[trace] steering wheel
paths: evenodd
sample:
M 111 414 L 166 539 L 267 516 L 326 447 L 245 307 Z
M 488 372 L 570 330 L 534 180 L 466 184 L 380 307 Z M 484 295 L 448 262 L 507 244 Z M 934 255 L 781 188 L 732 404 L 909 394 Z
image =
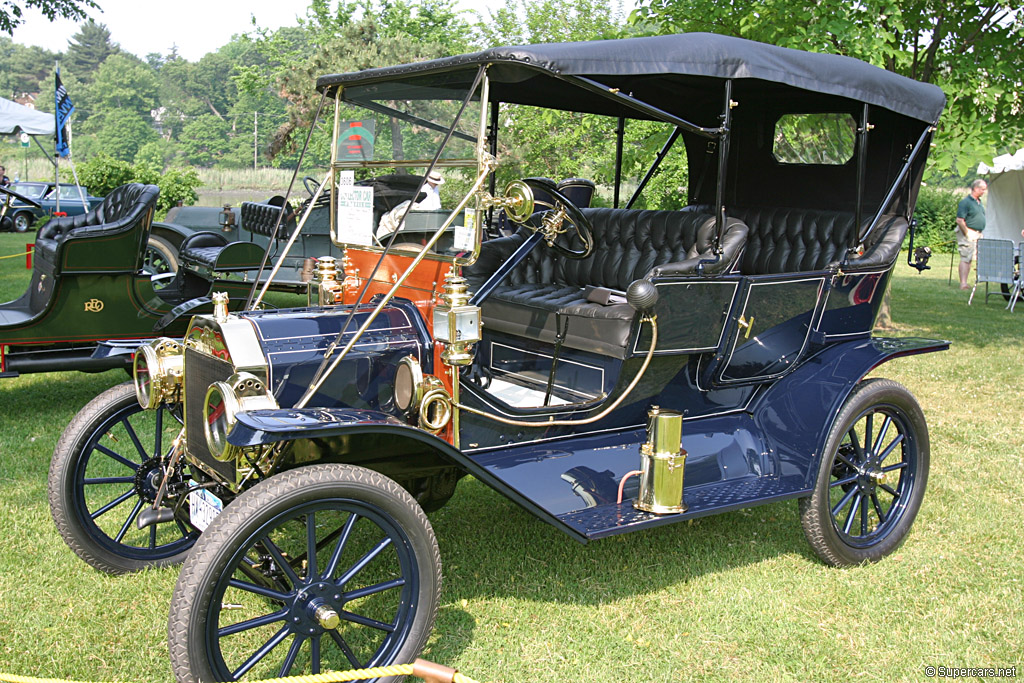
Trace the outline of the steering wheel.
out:
M 0 186 L 0 192 L 13 197 L 36 208 L 41 208 L 41 204 L 32 199 L 29 198 L 4 186 Z M 8 200 L 4 202 L 5 206 L 9 200 Z
M 592 223 L 584 215 L 581 210 L 558 189 L 555 183 L 545 178 L 531 178 L 522 179 L 530 188 L 552 198 L 552 201 L 536 200 L 535 205 L 549 210 L 541 214 L 537 214 L 521 223 L 531 230 L 542 233 L 547 246 L 569 259 L 582 259 L 591 255 L 594 250 Z M 574 230 L 576 239 L 563 240 L 569 244 L 582 243 L 582 248 L 575 250 L 559 242 L 559 237 L 568 233 L 569 226 Z M 537 218 L 540 224 L 536 226 Z
M 311 176 L 305 176 L 302 181 L 307 192 L 312 198 L 315 194 L 320 185 L 320 182 L 315 178 Z

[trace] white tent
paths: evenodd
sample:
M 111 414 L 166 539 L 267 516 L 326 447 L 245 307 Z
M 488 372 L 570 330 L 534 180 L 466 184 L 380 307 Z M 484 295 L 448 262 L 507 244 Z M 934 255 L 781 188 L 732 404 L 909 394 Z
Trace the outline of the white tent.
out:
M 55 135 L 55 115 L 37 111 L 0 97 L 0 134 L 9 134 L 21 131 L 31 135 Z
M 986 212 L 986 228 L 983 235 L 987 238 L 1010 239 L 1016 243 L 1024 240 L 1020 231 L 1024 228 L 1024 147 L 1012 155 L 1008 154 L 994 158 L 992 167 L 983 163 L 979 165 L 978 173 L 985 176 L 989 187 Z

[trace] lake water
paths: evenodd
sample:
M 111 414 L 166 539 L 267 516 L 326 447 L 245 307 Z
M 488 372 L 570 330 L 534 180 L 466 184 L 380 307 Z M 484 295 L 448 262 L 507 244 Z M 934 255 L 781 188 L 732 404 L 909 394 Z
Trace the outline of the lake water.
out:
M 221 190 L 205 188 L 199 188 L 197 192 L 199 196 L 196 206 L 203 206 L 222 207 L 225 203 L 237 207 L 241 202 L 248 201 L 263 202 L 275 195 L 284 195 L 286 188 L 265 190 Z M 293 190 L 293 197 L 299 196 Z

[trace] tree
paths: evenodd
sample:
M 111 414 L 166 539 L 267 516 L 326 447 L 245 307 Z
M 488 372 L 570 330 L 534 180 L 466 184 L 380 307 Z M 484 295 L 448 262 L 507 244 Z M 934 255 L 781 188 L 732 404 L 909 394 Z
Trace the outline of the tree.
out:
M 98 24 L 91 19 L 81 25 L 78 32 L 68 41 L 68 48 L 63 61 L 63 68 L 69 72 L 81 83 L 90 83 L 95 73 L 104 62 L 112 55 L 120 52 L 120 47 L 110 41 L 111 34 L 108 28 L 103 24 Z
M 24 0 L 24 8 L 36 8 L 51 22 L 58 18 L 69 19 L 75 21 L 86 19 L 85 9 L 100 9 L 98 5 L 92 0 Z M 24 22 L 22 5 L 14 0 L 4 0 L 0 6 L 0 31 L 11 35 L 14 29 Z
M 11 99 L 23 93 L 33 93 L 52 89 L 52 69 L 57 57 L 55 53 L 36 46 L 25 46 L 13 43 L 10 38 L 4 36 L 0 38 L 0 94 Z M 46 89 L 40 86 L 45 81 Z
M 231 146 L 229 138 L 230 128 L 228 123 L 212 114 L 204 114 L 189 121 L 183 128 L 179 143 L 189 163 L 198 166 L 208 167 L 219 161 Z
M 656 32 L 705 31 L 753 39 L 786 47 L 851 56 L 915 79 L 941 86 L 949 101 L 941 120 L 930 165 L 934 173 L 963 172 L 981 160 L 1024 144 L 1024 99 L 1021 95 L 1024 35 L 1024 2 L 1020 0 L 979 0 L 975 2 L 948 2 L 944 0 L 866 0 L 852 3 L 847 0 L 734 0 L 725 4 L 714 0 L 643 0 L 631 20 Z
M 614 185 L 616 120 L 603 116 L 520 107 L 503 107 L 499 148 L 499 186 L 518 177 L 538 175 L 559 179 L 578 176 L 590 178 L 600 186 L 608 187 Z M 605 0 L 580 0 L 570 5 L 554 0 L 516 1 L 491 13 L 489 21 L 477 25 L 486 46 L 562 41 L 576 41 L 623 37 L 630 33 L 620 4 Z M 623 187 L 639 180 L 671 132 L 670 126 L 658 123 L 632 120 L 625 125 L 622 169 Z M 687 165 L 682 144 L 678 144 L 661 166 L 637 203 L 637 208 L 674 209 L 686 205 Z M 606 194 L 594 198 L 596 204 L 610 204 L 612 198 Z
M 127 109 L 114 109 L 92 117 L 88 121 L 87 132 L 94 132 L 99 151 L 113 158 L 128 162 L 133 161 L 139 150 L 147 143 L 156 139 L 157 135 L 149 121 L 148 115 L 144 117 L 138 113 Z
M 454 10 L 452 0 L 428 0 L 418 3 L 407 0 L 386 0 L 378 5 L 368 0 L 360 4 L 341 2 L 334 6 L 327 0 L 312 0 L 306 19 L 301 21 L 299 29 L 283 29 L 274 33 L 263 33 L 257 44 L 267 59 L 265 65 L 239 70 L 239 88 L 250 89 L 268 80 L 277 84 L 279 92 L 289 101 L 288 119 L 278 130 L 270 151 L 271 156 L 286 156 L 296 148 L 295 133 L 311 125 L 321 96 L 311 86 L 317 76 L 440 57 L 468 49 L 470 45 L 470 25 Z M 329 135 L 319 131 L 313 139 L 319 154 L 324 153 L 329 143 Z
M 132 56 L 121 53 L 111 55 L 100 65 L 89 88 L 89 100 L 95 110 L 93 114 L 101 114 L 114 109 L 123 110 L 127 109 L 147 117 L 158 104 L 158 80 L 151 67 Z
M 608 0 L 578 0 L 570 4 L 553 0 L 541 0 L 535 3 L 524 0 L 513 0 L 497 11 L 489 11 L 490 21 L 480 21 L 476 27 L 481 33 L 485 46 L 516 45 L 549 42 L 563 42 L 617 38 L 622 37 L 626 30 L 621 2 L 612 2 Z

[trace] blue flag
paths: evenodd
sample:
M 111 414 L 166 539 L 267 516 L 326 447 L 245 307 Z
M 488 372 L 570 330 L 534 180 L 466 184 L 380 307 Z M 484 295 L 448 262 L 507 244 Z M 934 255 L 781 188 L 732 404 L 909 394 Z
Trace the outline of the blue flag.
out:
M 55 89 L 55 102 L 56 136 L 55 142 L 56 152 L 60 157 L 70 157 L 70 151 L 68 129 L 69 118 L 75 109 L 61 80 L 58 68 L 56 72 Z

